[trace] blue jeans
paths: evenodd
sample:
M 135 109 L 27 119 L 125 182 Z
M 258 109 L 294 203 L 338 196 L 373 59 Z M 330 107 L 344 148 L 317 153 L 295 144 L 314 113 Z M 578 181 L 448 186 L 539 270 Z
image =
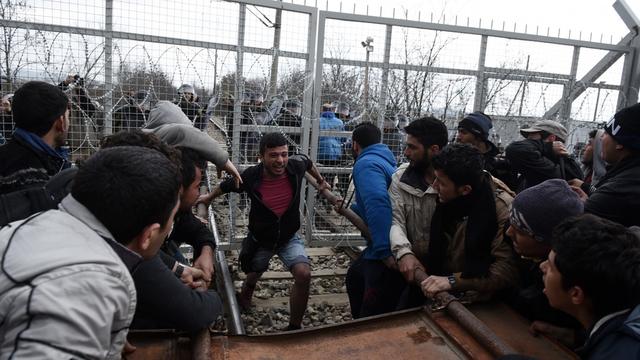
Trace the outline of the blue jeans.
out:
M 271 249 L 263 248 L 258 245 L 256 240 L 250 232 L 244 240 L 240 257 L 243 258 L 243 253 L 250 248 L 257 246 L 257 250 L 245 258 L 248 263 L 243 267 L 243 271 L 248 272 L 253 272 L 262 273 L 267 271 L 270 260 L 276 253 L 286 268 L 291 270 L 295 264 L 304 263 L 309 264 L 310 262 L 307 256 L 303 242 L 296 232 L 287 244 L 282 247 L 278 248 L 275 252 Z

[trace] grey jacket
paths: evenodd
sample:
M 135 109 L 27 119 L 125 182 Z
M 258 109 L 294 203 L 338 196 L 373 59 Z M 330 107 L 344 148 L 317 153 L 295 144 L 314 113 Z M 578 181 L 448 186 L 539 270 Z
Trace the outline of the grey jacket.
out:
M 136 293 L 133 280 L 123 259 L 133 266 L 140 257 L 114 241 L 108 230 L 81 204 L 70 195 L 62 201 L 58 210 L 50 210 L 10 224 L 0 229 L 0 255 L 3 265 L 0 271 L 0 359 L 14 358 L 27 359 L 60 359 L 64 358 L 119 359 L 136 308 Z
M 161 101 L 150 111 L 149 118 L 149 122 L 143 130 L 152 132 L 162 140 L 173 146 L 180 146 L 192 149 L 198 152 L 207 160 L 211 162 L 219 168 L 223 166 L 229 158 L 228 153 L 215 140 L 205 133 L 193 127 L 192 123 L 178 106 L 168 101 Z
M 425 183 L 421 175 L 409 168 L 409 163 L 401 165 L 393 175 L 391 184 L 389 188 L 389 194 L 392 206 L 392 223 L 390 233 L 391 250 L 397 261 L 403 256 L 410 253 L 414 254 L 420 258 L 427 253 L 430 235 L 431 219 L 436 207 L 437 193 L 433 188 Z

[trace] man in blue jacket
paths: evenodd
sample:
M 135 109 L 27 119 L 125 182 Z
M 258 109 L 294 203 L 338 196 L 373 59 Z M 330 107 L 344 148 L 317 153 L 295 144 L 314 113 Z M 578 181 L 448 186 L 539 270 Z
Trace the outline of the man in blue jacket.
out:
M 371 235 L 366 248 L 360 257 L 352 264 L 347 273 L 346 284 L 353 318 L 357 318 L 385 313 L 394 310 L 404 283 L 391 252 L 389 238 L 392 215 L 391 203 L 387 191 L 395 169 L 396 159 L 388 147 L 381 143 L 381 132 L 373 123 L 365 122 L 357 125 L 352 134 L 353 154 L 356 160 L 353 170 L 353 178 L 356 202 L 351 207 L 368 225 Z

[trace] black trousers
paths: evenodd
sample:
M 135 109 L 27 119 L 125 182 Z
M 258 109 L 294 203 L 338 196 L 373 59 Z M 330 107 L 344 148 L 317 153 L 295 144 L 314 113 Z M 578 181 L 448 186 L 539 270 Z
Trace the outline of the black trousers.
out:
M 346 278 L 346 286 L 349 298 L 352 316 L 354 319 L 369 316 L 382 314 L 394 311 L 398 303 L 399 298 L 405 287 L 405 282 L 400 273 L 385 266 L 381 260 L 373 260 L 365 259 L 361 256 L 354 261 L 348 270 Z

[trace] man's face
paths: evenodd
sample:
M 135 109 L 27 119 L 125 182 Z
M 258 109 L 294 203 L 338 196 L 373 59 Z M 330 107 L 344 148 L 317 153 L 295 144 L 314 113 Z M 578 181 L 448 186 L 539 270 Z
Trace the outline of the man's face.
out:
M 604 132 L 602 136 L 602 154 L 601 154 L 603 158 L 607 163 L 614 164 L 618 162 L 618 152 L 617 148 L 618 144 L 611 135 L 606 132 Z
M 591 138 L 587 143 L 585 146 L 582 157 L 581 161 L 585 164 L 591 164 L 593 161 L 593 144 L 595 139 Z
M 549 254 L 548 260 L 547 260 L 540 264 L 540 268 L 543 273 L 544 290 L 543 291 L 547 297 L 551 306 L 557 309 L 569 312 L 571 301 L 568 291 L 563 288 L 562 283 L 562 276 L 555 264 L 555 253 L 552 249 Z
M 427 149 L 419 142 L 417 138 L 409 134 L 407 134 L 406 146 L 404 152 L 405 158 L 409 159 L 411 167 L 416 167 L 423 170 L 429 167 L 430 163 L 430 156 Z
M 144 259 L 148 259 L 156 255 L 159 250 L 172 230 L 175 216 L 180 206 L 180 200 L 178 200 L 175 205 L 167 222 L 161 226 L 160 230 L 152 236 L 150 244 L 144 254 L 140 254 Z
M 536 240 L 533 236 L 522 230 L 513 224 L 511 224 L 507 230 L 506 233 L 513 241 L 514 250 L 520 255 L 526 257 L 540 259 L 546 258 L 548 252 L 548 248 Z
M 438 196 L 441 203 L 446 203 L 451 201 L 459 197 L 464 195 L 464 190 L 462 186 L 458 186 L 441 170 L 435 170 L 435 175 L 436 177 L 432 185 L 434 189 L 438 192 Z
M 70 109 L 67 109 L 63 115 L 63 127 L 62 131 L 58 132 L 55 137 L 54 139 L 55 147 L 58 147 L 63 146 L 67 138 L 69 130 L 70 124 Z
M 473 145 L 475 141 L 475 137 L 474 134 L 463 128 L 458 128 L 457 134 L 456 137 L 456 142 L 464 144 L 469 144 Z
M 264 154 L 261 154 L 260 157 L 267 175 L 271 177 L 279 177 L 285 174 L 286 168 L 288 161 L 288 146 L 286 145 L 276 147 L 272 148 L 266 148 Z
M 527 134 L 526 138 L 532 140 L 541 140 L 542 138 L 542 133 L 540 132 L 530 132 L 532 133 L 527 133 Z
M 201 180 L 202 176 L 202 172 L 200 168 L 196 166 L 195 175 L 195 179 L 187 188 L 183 188 L 180 198 L 180 210 L 183 211 L 189 210 L 195 203 L 198 198 L 199 194 L 199 187 Z

